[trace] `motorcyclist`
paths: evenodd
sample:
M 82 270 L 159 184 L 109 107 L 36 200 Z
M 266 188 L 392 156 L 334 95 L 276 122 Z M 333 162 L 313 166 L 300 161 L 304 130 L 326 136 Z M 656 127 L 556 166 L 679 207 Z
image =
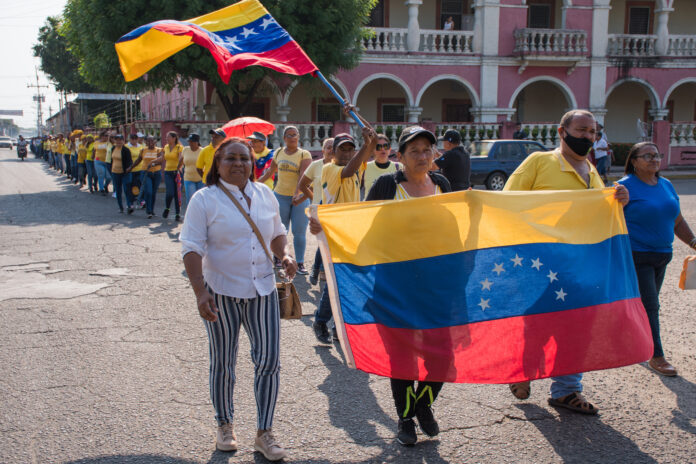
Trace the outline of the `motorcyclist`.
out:
M 28 143 L 21 134 L 19 137 L 17 143 L 17 153 L 19 158 L 23 161 L 24 159 L 27 155 L 27 147 Z

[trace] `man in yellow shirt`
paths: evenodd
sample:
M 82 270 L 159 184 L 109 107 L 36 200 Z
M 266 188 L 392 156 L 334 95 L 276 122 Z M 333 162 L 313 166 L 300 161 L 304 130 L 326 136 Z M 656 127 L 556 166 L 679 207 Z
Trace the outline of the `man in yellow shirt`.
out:
M 595 140 L 596 122 L 592 113 L 584 110 L 571 110 L 562 117 L 558 130 L 560 141 L 560 148 L 550 152 L 536 152 L 531 154 L 512 174 L 504 187 L 504 191 L 568 190 L 601 189 L 604 185 L 596 169 L 587 158 Z M 550 405 L 560 407 L 584 414 L 596 414 L 599 410 L 582 396 L 582 372 L 552 378 Z M 519 399 L 527 399 L 530 394 L 530 381 L 511 384 L 510 388 L 514 396 Z M 622 185 L 616 184 L 615 198 L 624 205 L 628 203 L 629 197 L 628 190 Z M 527 340 L 541 340 L 539 333 L 525 338 Z M 542 349 L 542 346 L 525 346 L 525 350 Z M 577 357 L 586 356 L 585 352 L 578 352 Z
M 197 171 L 201 176 L 205 184 L 206 182 L 207 173 L 212 165 L 215 150 L 226 137 L 226 135 L 222 129 L 220 128 L 214 130 L 210 130 L 209 133 L 211 136 L 211 143 L 202 149 L 197 160 L 196 165 Z
M 356 154 L 356 143 L 352 136 L 345 133 L 339 134 L 334 137 L 333 150 L 334 159 L 332 163 L 328 163 L 323 166 L 322 172 L 323 204 L 347 203 L 360 201 L 360 181 L 365 168 L 365 164 L 370 155 L 375 151 L 377 136 L 373 128 L 367 122 L 362 130 L 364 144 Z M 322 343 L 331 344 L 333 337 L 329 332 L 327 325 L 332 316 L 328 290 L 324 287 L 319 305 L 314 315 L 315 320 L 312 326 L 316 339 Z

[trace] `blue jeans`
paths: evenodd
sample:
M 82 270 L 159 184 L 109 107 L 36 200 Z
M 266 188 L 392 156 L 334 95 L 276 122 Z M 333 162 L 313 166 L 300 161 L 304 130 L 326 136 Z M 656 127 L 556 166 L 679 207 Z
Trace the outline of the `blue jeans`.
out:
M 328 287 L 325 283 L 324 285 L 319 305 L 317 309 L 314 314 L 315 318 L 315 322 L 319 322 L 328 323 L 332 317 L 332 313 L 330 303 L 330 299 L 328 291 Z
M 654 344 L 654 350 L 653 357 L 662 357 L 664 354 L 661 341 L 659 319 L 659 293 L 664 279 L 666 268 L 672 257 L 672 253 L 644 252 L 633 252 L 633 258 L 638 280 L 639 289 L 642 302 L 647 314 Z
M 77 157 L 74 153 L 71 157 L 71 174 L 74 180 L 77 180 L 79 175 Z
M 281 195 L 274 192 L 279 204 L 280 219 L 288 232 L 292 226 L 293 241 L 296 260 L 301 265 L 304 261 L 305 252 L 306 246 L 306 233 L 309 220 L 305 213 L 305 209 L 309 206 L 309 199 L 307 199 L 297 206 L 292 206 L 292 196 Z
M 551 392 L 551 397 L 555 399 L 571 394 L 574 392 L 582 392 L 583 389 L 582 384 L 583 373 L 578 373 L 557 377 L 552 377 Z
M 85 161 L 87 176 L 87 182 L 90 192 L 96 190 L 96 183 L 97 175 L 95 166 L 93 160 L 87 160 Z
M 188 205 L 192 197 L 196 192 L 204 187 L 204 183 L 201 181 L 196 182 L 194 181 L 188 181 L 184 180 L 184 186 L 186 197 L 186 204 Z
M 170 209 L 171 203 L 173 199 L 174 201 L 175 211 L 176 215 L 180 215 L 180 197 L 179 190 L 177 187 L 176 177 L 179 171 L 174 170 L 172 171 L 164 171 L 164 177 L 166 190 L 165 205 L 166 210 Z
M 126 174 L 120 173 L 112 173 L 114 188 L 116 195 L 117 202 L 120 210 L 123 211 L 123 204 L 122 200 L 123 196 L 123 193 L 125 193 L 126 201 L 128 208 L 132 205 L 133 200 L 131 192 L 131 173 Z
M 78 163 L 77 165 L 78 179 L 80 182 L 81 186 L 85 184 L 85 177 L 87 172 L 85 163 Z
M 105 187 L 105 184 L 108 185 L 108 182 L 111 181 L 111 175 L 107 163 L 101 161 L 95 160 L 94 163 L 97 176 L 98 180 L 99 191 L 104 191 Z
M 64 166 L 64 170 L 66 174 L 70 177 L 71 175 L 71 159 L 69 154 L 64 154 L 63 156 Z
M 143 184 L 145 193 L 144 197 L 146 202 L 146 210 L 148 214 L 154 214 L 154 205 L 156 200 L 156 196 L 157 190 L 159 186 L 161 178 L 161 171 L 153 172 L 144 171 L 144 182 Z

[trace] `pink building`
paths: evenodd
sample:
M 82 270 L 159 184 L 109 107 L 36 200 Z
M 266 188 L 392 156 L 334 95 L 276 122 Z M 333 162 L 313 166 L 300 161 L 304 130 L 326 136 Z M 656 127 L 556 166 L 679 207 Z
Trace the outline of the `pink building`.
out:
M 381 0 L 372 15 L 372 37 L 364 41 L 365 52 L 360 65 L 354 70 L 341 72 L 332 79 L 340 93 L 359 108 L 360 112 L 394 139 L 403 125 L 416 122 L 431 124 L 439 132 L 451 126 L 461 129 L 467 140 L 510 136 L 513 122 L 520 121 L 532 137 L 550 146 L 556 145 L 554 126 L 566 110 L 573 108 L 589 108 L 605 126 L 610 141 L 631 143 L 654 135 L 669 143 L 667 164 L 696 164 L 696 0 Z M 267 79 L 248 113 L 285 125 L 290 121 L 299 124 L 305 146 L 317 150 L 321 139 L 335 129 L 355 129 L 351 122 L 341 122 L 340 106 L 317 81 L 316 85 L 283 80 L 276 82 Z M 141 108 L 151 123 L 141 123 L 145 130 L 156 131 L 160 120 L 173 120 L 180 129 L 202 131 L 227 119 L 213 89 L 198 81 L 189 90 L 169 93 L 157 92 L 141 96 Z M 666 134 L 651 134 L 654 121 L 668 121 L 654 126 Z M 446 31 L 444 26 L 450 16 L 454 25 Z

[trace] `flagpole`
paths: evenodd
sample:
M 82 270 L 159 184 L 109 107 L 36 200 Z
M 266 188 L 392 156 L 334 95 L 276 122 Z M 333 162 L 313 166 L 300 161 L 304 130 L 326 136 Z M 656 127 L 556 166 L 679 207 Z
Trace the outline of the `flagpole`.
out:
M 344 105 L 347 103 L 336 90 L 330 82 L 325 78 L 321 72 L 317 70 L 316 75 L 322 82 L 340 102 Z M 362 129 L 366 126 L 364 124 L 352 109 L 349 113 L 351 116 Z

